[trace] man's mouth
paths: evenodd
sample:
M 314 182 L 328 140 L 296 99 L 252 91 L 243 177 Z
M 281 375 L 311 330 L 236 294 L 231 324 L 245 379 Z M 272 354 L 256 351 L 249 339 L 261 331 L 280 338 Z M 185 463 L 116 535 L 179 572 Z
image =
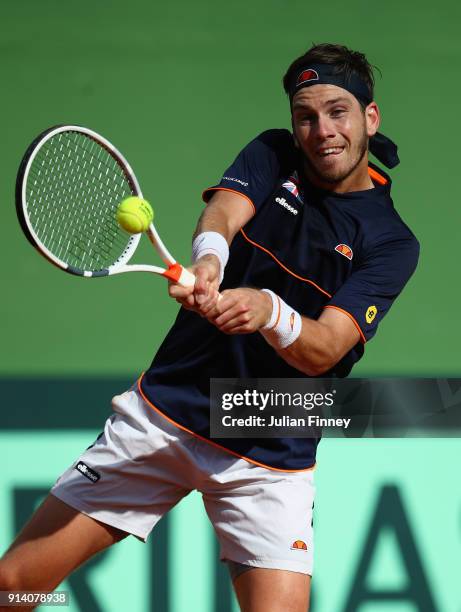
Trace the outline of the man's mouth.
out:
M 344 146 L 340 147 L 332 147 L 320 149 L 318 153 L 321 157 L 326 157 L 339 154 L 344 150 Z

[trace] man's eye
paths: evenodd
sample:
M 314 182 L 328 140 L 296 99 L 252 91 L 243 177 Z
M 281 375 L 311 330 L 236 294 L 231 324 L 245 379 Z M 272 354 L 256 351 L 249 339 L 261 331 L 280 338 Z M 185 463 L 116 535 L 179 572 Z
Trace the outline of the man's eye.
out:
M 314 121 L 314 117 L 311 115 L 302 115 L 298 119 L 300 123 L 307 124 L 311 123 Z
M 331 116 L 334 118 L 340 117 L 347 112 L 343 109 L 335 109 L 331 112 Z

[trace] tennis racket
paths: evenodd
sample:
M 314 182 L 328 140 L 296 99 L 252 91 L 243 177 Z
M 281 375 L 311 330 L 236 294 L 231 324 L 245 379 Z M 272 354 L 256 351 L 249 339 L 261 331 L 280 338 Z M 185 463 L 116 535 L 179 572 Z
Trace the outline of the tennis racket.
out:
M 116 222 L 116 213 L 119 203 L 131 194 L 143 198 L 136 175 L 122 154 L 106 139 L 89 129 L 72 125 L 64 125 L 50 128 L 39 135 L 28 148 L 19 167 L 16 184 L 16 210 L 21 227 L 29 242 L 50 262 L 68 273 L 85 277 L 100 277 L 128 272 L 149 272 L 161 275 L 184 286 L 194 286 L 195 276 L 178 263 L 166 248 L 152 223 L 146 233 L 166 267 L 146 265 L 127 264 L 134 254 L 141 238 L 141 234 L 128 234 Z

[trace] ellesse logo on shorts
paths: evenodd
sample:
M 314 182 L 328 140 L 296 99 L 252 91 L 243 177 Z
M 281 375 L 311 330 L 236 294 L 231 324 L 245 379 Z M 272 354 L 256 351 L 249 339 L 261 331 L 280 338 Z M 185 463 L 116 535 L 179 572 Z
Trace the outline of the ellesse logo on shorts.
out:
M 301 540 L 297 540 L 293 542 L 290 548 L 292 549 L 290 550 L 302 550 L 307 551 L 307 546 L 305 542 Z
M 99 474 L 88 466 L 83 462 L 79 461 L 75 467 L 76 470 L 78 471 L 92 482 L 97 482 L 100 478 L 100 474 Z

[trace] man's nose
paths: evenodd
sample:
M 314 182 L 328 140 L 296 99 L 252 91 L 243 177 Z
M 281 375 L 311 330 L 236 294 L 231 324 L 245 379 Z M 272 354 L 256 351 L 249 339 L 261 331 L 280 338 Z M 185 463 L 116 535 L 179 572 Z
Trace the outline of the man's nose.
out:
M 324 115 L 320 115 L 317 121 L 316 128 L 317 136 L 321 138 L 325 138 L 334 137 L 336 133 L 334 126 L 334 122 L 328 116 Z

